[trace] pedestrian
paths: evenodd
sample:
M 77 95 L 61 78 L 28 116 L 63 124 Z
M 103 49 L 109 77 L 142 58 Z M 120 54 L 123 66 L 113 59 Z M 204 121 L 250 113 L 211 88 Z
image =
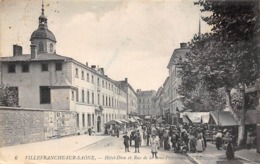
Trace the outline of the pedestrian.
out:
M 191 153 L 195 153 L 196 151 L 196 139 L 194 135 L 192 134 L 190 134 L 189 137 L 189 145 L 188 143 L 189 150 Z
M 227 142 L 228 142 L 227 145 L 226 152 L 226 156 L 228 160 L 234 159 L 234 147 L 232 141 L 233 139 L 232 138 L 234 137 L 230 136 Z
M 252 144 L 252 140 L 253 132 L 252 128 L 250 128 L 247 133 L 247 137 L 246 142 L 247 148 L 248 150 L 251 149 Z
M 145 128 L 144 127 L 143 134 L 143 141 L 142 142 L 143 146 L 146 146 L 147 144 L 147 132 Z
M 130 135 L 130 146 L 132 146 L 132 141 L 134 140 L 135 136 L 135 131 L 133 130 Z
M 202 136 L 200 135 L 199 134 L 197 140 L 196 144 L 196 148 L 197 152 L 201 152 L 204 150 L 203 143 L 204 145 L 203 141 L 204 143 Z
M 175 150 L 176 146 L 177 138 L 176 132 L 174 130 L 171 137 L 172 148 Z
M 152 158 L 155 158 L 153 157 L 158 158 L 157 156 L 159 144 L 159 140 L 157 139 L 155 135 L 152 135 L 150 142 L 151 148 Z
M 134 137 L 135 145 L 135 153 L 138 153 L 136 152 L 140 153 L 139 149 L 140 145 L 140 134 L 138 129 L 137 132 L 136 132 Z
M 125 152 L 130 152 L 129 149 L 129 141 L 130 139 L 127 133 L 127 131 L 123 137 L 124 139 L 124 143 L 123 141 L 125 148 Z
M 150 132 L 147 132 L 147 138 L 146 136 L 147 140 L 146 138 L 147 144 L 147 146 L 149 146 L 150 140 L 150 136 L 151 138 Z
M 222 146 L 222 134 L 220 129 L 216 135 L 216 147 L 219 151 Z
M 117 138 L 119 138 L 119 127 L 117 127 L 116 130 Z
M 92 130 L 93 129 L 89 128 L 88 129 L 89 136 L 91 136 Z
M 169 150 L 170 149 L 169 138 L 168 134 L 168 130 L 165 130 L 164 135 L 163 133 L 163 137 L 162 141 L 163 139 L 164 150 Z

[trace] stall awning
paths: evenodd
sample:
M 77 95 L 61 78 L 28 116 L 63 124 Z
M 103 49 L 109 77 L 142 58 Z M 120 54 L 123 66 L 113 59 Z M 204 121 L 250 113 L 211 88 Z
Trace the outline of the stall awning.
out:
M 142 120 L 137 116 L 132 116 L 133 118 L 137 120 Z
M 124 119 L 120 119 L 120 121 L 125 123 L 129 123 L 130 122 Z
M 192 123 L 201 123 L 202 121 L 202 116 L 209 116 L 209 112 L 185 112 L 181 113 L 180 117 L 185 119 L 189 119 L 188 121 Z M 185 117 L 187 118 L 184 118 Z
M 151 116 L 145 116 L 145 119 L 151 119 Z
M 188 124 L 192 123 L 192 122 L 187 115 L 183 115 L 182 119 L 183 123 L 187 123 Z
M 108 125 L 117 124 L 122 124 L 124 123 L 118 120 L 110 120 L 110 121 L 106 123 L 104 123 Z
M 257 124 L 257 113 L 258 115 L 257 110 L 247 110 L 246 114 L 245 123 L 247 125 Z M 240 116 L 241 118 L 242 112 L 242 111 L 238 111 L 237 113 L 239 117 Z
M 214 124 L 220 126 L 237 126 L 238 124 L 234 118 L 231 114 L 230 112 L 226 111 L 213 111 L 211 112 L 210 113 L 209 124 Z

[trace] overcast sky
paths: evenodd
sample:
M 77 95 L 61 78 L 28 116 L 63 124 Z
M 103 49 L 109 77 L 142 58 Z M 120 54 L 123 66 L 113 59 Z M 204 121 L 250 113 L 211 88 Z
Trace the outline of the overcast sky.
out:
M 71 57 L 83 63 L 87 62 L 91 65 L 99 65 L 99 67 L 104 67 L 106 74 L 114 80 L 123 80 L 126 76 L 134 89 L 151 90 L 157 90 L 163 83 L 168 75 L 167 65 L 174 49 L 179 47 L 179 42 L 189 42 L 194 35 L 198 33 L 198 25 L 200 12 L 198 7 L 193 5 L 193 1 L 183 0 L 154 1 L 148 0 L 125 0 L 121 1 L 115 0 L 106 1 L 88 0 L 45 0 L 45 14 L 48 19 L 48 27 L 54 34 L 57 40 L 56 49 L 57 54 Z M 1 56 L 12 56 L 12 45 L 17 44 L 21 45 L 25 54 L 29 54 L 30 50 L 30 37 L 33 31 L 38 28 L 38 18 L 41 13 L 41 0 L 0 0 L 1 5 L 0 12 L 1 16 L 0 51 Z M 202 21 L 202 32 L 208 31 L 208 27 Z

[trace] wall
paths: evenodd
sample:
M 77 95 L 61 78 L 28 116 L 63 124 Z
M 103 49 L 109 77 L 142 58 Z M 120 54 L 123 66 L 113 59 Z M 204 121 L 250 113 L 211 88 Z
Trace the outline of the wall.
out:
M 0 107 L 0 147 L 29 143 L 42 141 L 65 136 L 77 134 L 76 121 L 76 112 L 64 111 L 56 111 L 48 110 L 32 109 L 18 108 L 4 107 Z
M 51 104 L 40 104 L 40 91 L 39 86 L 52 86 L 61 76 L 63 72 L 63 71 L 55 71 L 55 62 L 48 62 L 49 66 L 49 71 L 43 72 L 41 70 L 41 62 L 31 62 L 29 68 L 30 66 L 29 72 L 24 74 L 21 70 L 21 63 L 16 63 L 16 73 L 6 73 L 8 72 L 8 68 L 6 63 L 2 63 L 2 80 L 1 82 L 10 86 L 18 86 L 19 98 L 19 105 L 23 108 L 32 108 L 51 109 Z M 66 65 L 63 62 L 63 70 L 64 70 Z

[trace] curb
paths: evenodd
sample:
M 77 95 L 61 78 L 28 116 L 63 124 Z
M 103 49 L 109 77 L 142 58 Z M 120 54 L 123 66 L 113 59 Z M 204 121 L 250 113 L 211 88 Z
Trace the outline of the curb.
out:
M 236 155 L 235 153 L 235 157 L 237 157 L 251 163 L 252 161 L 251 160 L 246 158 L 239 155 Z M 212 146 L 215 146 L 211 143 L 206 143 Z

